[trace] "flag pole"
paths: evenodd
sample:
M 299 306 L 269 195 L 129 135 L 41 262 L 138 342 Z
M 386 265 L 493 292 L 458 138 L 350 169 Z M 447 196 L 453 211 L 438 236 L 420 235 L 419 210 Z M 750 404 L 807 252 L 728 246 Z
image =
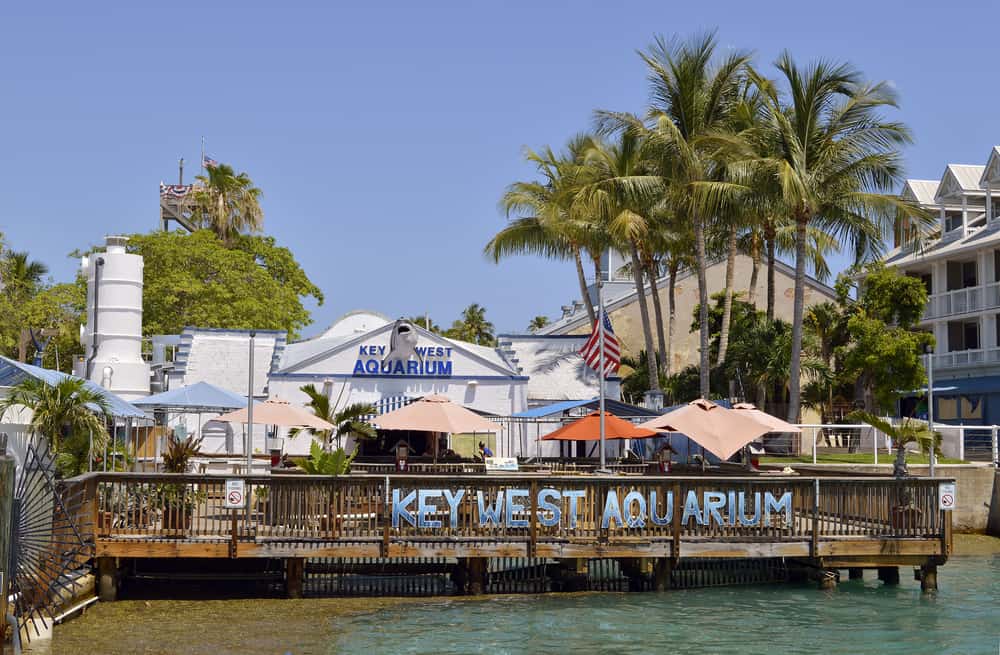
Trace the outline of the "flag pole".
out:
M 606 437 L 605 412 L 605 374 L 606 370 L 605 351 L 604 311 L 603 302 L 603 280 L 600 275 L 597 282 L 598 292 L 598 308 L 599 364 L 598 368 L 599 380 L 599 448 L 600 460 L 599 473 L 607 472 L 605 447 Z

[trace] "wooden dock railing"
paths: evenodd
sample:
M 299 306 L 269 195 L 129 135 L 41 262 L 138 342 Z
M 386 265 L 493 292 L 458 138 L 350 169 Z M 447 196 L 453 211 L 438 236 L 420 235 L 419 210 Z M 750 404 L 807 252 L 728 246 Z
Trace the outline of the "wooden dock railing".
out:
M 938 510 L 938 479 L 906 479 L 773 477 L 658 477 L 535 475 L 356 475 L 333 477 L 291 475 L 242 476 L 248 503 L 239 510 L 225 508 L 225 476 L 124 473 L 91 473 L 70 481 L 86 487 L 97 556 L 148 557 L 487 557 L 796 557 L 907 561 L 908 557 L 946 557 L 950 549 L 950 513 Z

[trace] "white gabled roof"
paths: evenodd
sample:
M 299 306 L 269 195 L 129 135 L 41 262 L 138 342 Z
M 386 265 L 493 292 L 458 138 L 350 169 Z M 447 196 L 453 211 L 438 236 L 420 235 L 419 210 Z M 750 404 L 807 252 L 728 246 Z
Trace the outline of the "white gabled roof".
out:
M 960 193 L 981 191 L 980 181 L 986 166 L 972 165 L 948 164 L 942 177 L 935 199 L 936 203 L 947 197 Z
M 979 181 L 981 187 L 985 188 L 988 181 L 1000 181 L 1000 146 L 994 146 L 991 151 L 985 167 Z
M 908 195 L 921 205 L 935 205 L 935 198 L 939 185 L 939 180 L 934 180 L 908 179 L 905 183 L 902 194 L 904 196 Z

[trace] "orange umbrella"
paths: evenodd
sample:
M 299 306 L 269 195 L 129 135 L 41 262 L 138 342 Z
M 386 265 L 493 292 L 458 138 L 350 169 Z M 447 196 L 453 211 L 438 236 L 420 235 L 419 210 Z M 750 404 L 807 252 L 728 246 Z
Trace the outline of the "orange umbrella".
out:
M 446 397 L 431 394 L 399 409 L 377 416 L 371 422 L 381 429 L 390 430 L 406 430 L 453 433 L 470 433 L 485 432 L 496 433 L 501 430 L 501 426 L 450 400 Z
M 639 425 L 639 427 L 666 432 L 675 432 L 683 434 L 721 459 L 726 460 L 747 444 L 770 432 L 771 428 L 746 414 L 744 410 L 731 410 L 704 399 L 698 399 L 670 412 Z
M 758 409 L 752 403 L 738 403 L 733 405 L 733 409 L 749 416 L 758 422 L 768 426 L 771 432 L 788 433 L 801 433 L 801 429 L 794 425 L 778 418 Z
M 310 428 L 318 430 L 329 430 L 336 429 L 334 425 L 316 416 L 308 410 L 292 405 L 286 401 L 273 399 L 254 404 L 254 413 L 253 418 L 255 424 Z M 214 420 L 233 423 L 246 423 L 248 418 L 248 411 L 246 407 L 220 416 Z
M 600 437 L 600 413 L 595 411 L 582 418 L 572 422 L 542 437 L 542 440 L 588 441 L 597 441 Z M 621 439 L 637 439 L 657 436 L 657 432 L 639 427 L 628 421 L 615 416 L 609 412 L 605 412 L 605 436 L 606 440 Z

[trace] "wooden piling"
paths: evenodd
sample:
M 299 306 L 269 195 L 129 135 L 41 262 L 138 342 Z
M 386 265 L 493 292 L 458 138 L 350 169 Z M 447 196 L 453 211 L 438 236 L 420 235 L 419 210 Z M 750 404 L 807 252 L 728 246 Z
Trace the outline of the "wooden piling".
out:
M 933 564 L 929 564 L 921 567 L 920 572 L 921 590 L 926 593 L 936 591 L 938 587 L 937 582 L 937 566 Z
M 864 577 L 864 570 L 861 568 L 849 568 L 848 572 L 849 576 L 849 580 L 862 580 Z
M 297 599 L 302 598 L 303 592 L 304 564 L 305 558 L 288 558 L 285 560 L 286 570 L 286 593 L 288 598 Z
M 469 575 L 468 590 L 468 595 L 481 595 L 487 592 L 488 581 L 487 558 L 478 557 L 476 558 L 466 558 Z
M 653 568 L 654 589 L 657 591 L 665 591 L 671 588 L 671 574 L 673 566 L 673 560 L 669 558 L 658 558 L 654 561 Z
M 878 567 L 878 579 L 886 585 L 898 585 L 900 580 L 899 571 L 898 567 Z
M 117 598 L 118 593 L 119 577 L 117 558 L 111 557 L 97 557 L 98 581 L 98 596 L 100 601 L 105 602 L 114 602 Z

